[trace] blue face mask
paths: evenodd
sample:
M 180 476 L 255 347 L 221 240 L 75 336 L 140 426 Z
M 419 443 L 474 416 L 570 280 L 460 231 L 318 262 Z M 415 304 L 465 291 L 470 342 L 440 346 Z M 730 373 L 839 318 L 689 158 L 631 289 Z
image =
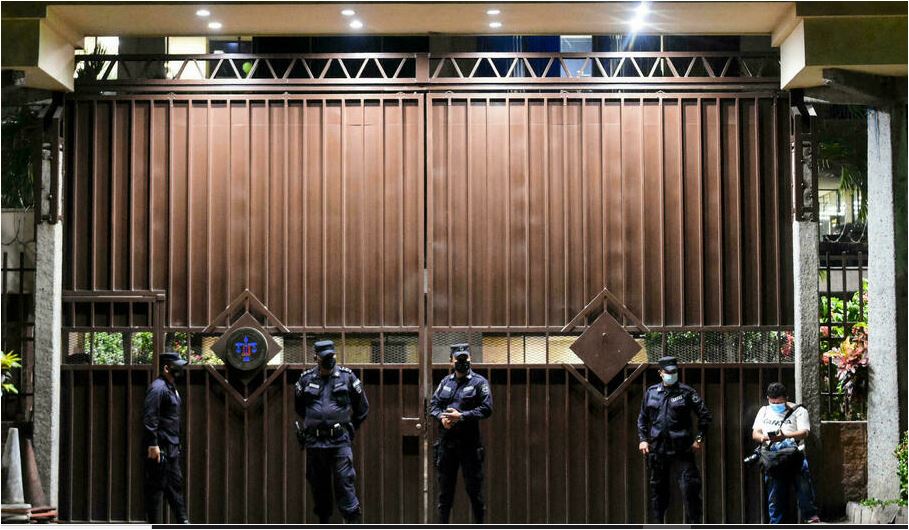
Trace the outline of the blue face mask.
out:
M 769 406 L 772 411 L 780 414 L 785 413 L 786 409 L 786 403 L 770 403 Z
M 661 377 L 663 381 L 666 385 L 674 385 L 678 380 L 678 374 L 676 373 L 668 374 L 670 373 L 663 373 Z

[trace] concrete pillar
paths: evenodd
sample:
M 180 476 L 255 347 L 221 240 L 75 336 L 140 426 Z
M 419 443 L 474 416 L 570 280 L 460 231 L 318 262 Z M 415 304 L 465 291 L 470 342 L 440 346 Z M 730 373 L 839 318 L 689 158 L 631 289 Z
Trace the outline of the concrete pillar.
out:
M 820 390 L 818 296 L 819 242 L 819 229 L 817 221 L 803 221 L 795 220 L 793 224 L 793 258 L 794 302 L 795 390 L 794 401 L 803 405 L 809 413 L 812 430 L 807 444 L 815 449 L 820 447 Z
M 36 227 L 36 254 L 34 352 L 34 428 L 33 437 L 36 461 L 39 473 L 50 506 L 58 506 L 60 419 L 61 354 L 63 226 L 57 219 L 47 222 L 49 218 L 42 218 Z M 62 190 L 62 179 L 58 178 L 55 182 L 57 189 L 52 190 L 50 184 L 55 180 L 50 178 L 52 169 L 60 176 L 62 164 L 51 164 L 51 150 L 46 145 L 42 158 L 42 211 L 47 209 L 48 197 L 58 201 Z
M 868 455 L 868 496 L 883 499 L 897 499 L 899 492 L 896 458 L 893 453 L 902 432 L 906 430 L 907 296 L 907 151 L 906 106 L 902 105 L 883 109 L 868 109 L 868 202 L 869 284 L 869 392 L 867 405 Z

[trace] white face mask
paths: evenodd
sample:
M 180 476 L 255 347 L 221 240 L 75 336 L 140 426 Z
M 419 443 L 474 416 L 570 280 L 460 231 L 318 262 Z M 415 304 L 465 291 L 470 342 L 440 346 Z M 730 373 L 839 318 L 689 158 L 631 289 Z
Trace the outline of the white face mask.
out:
M 661 375 L 663 382 L 667 385 L 674 385 L 678 380 L 678 374 L 676 373 L 668 374 L 670 373 L 664 373 Z

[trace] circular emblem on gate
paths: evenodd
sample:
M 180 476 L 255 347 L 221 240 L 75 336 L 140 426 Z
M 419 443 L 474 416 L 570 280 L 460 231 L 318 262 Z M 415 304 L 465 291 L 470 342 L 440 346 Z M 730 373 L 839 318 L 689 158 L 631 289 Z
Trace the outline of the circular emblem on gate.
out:
M 268 346 L 266 338 L 260 330 L 250 327 L 241 327 L 230 332 L 227 339 L 225 360 L 234 368 L 245 372 L 255 370 L 262 366 L 268 359 Z

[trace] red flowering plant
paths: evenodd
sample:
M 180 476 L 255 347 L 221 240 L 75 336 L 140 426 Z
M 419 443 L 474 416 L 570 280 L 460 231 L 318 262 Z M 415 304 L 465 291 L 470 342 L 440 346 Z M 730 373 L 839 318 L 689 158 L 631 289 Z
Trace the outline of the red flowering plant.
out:
M 843 340 L 838 347 L 833 348 L 824 354 L 822 358 L 825 365 L 833 365 L 837 368 L 836 376 L 838 380 L 837 390 L 845 396 L 847 409 L 857 401 L 863 400 L 867 389 L 868 371 L 868 343 L 867 324 L 859 323 L 852 327 L 850 335 Z

